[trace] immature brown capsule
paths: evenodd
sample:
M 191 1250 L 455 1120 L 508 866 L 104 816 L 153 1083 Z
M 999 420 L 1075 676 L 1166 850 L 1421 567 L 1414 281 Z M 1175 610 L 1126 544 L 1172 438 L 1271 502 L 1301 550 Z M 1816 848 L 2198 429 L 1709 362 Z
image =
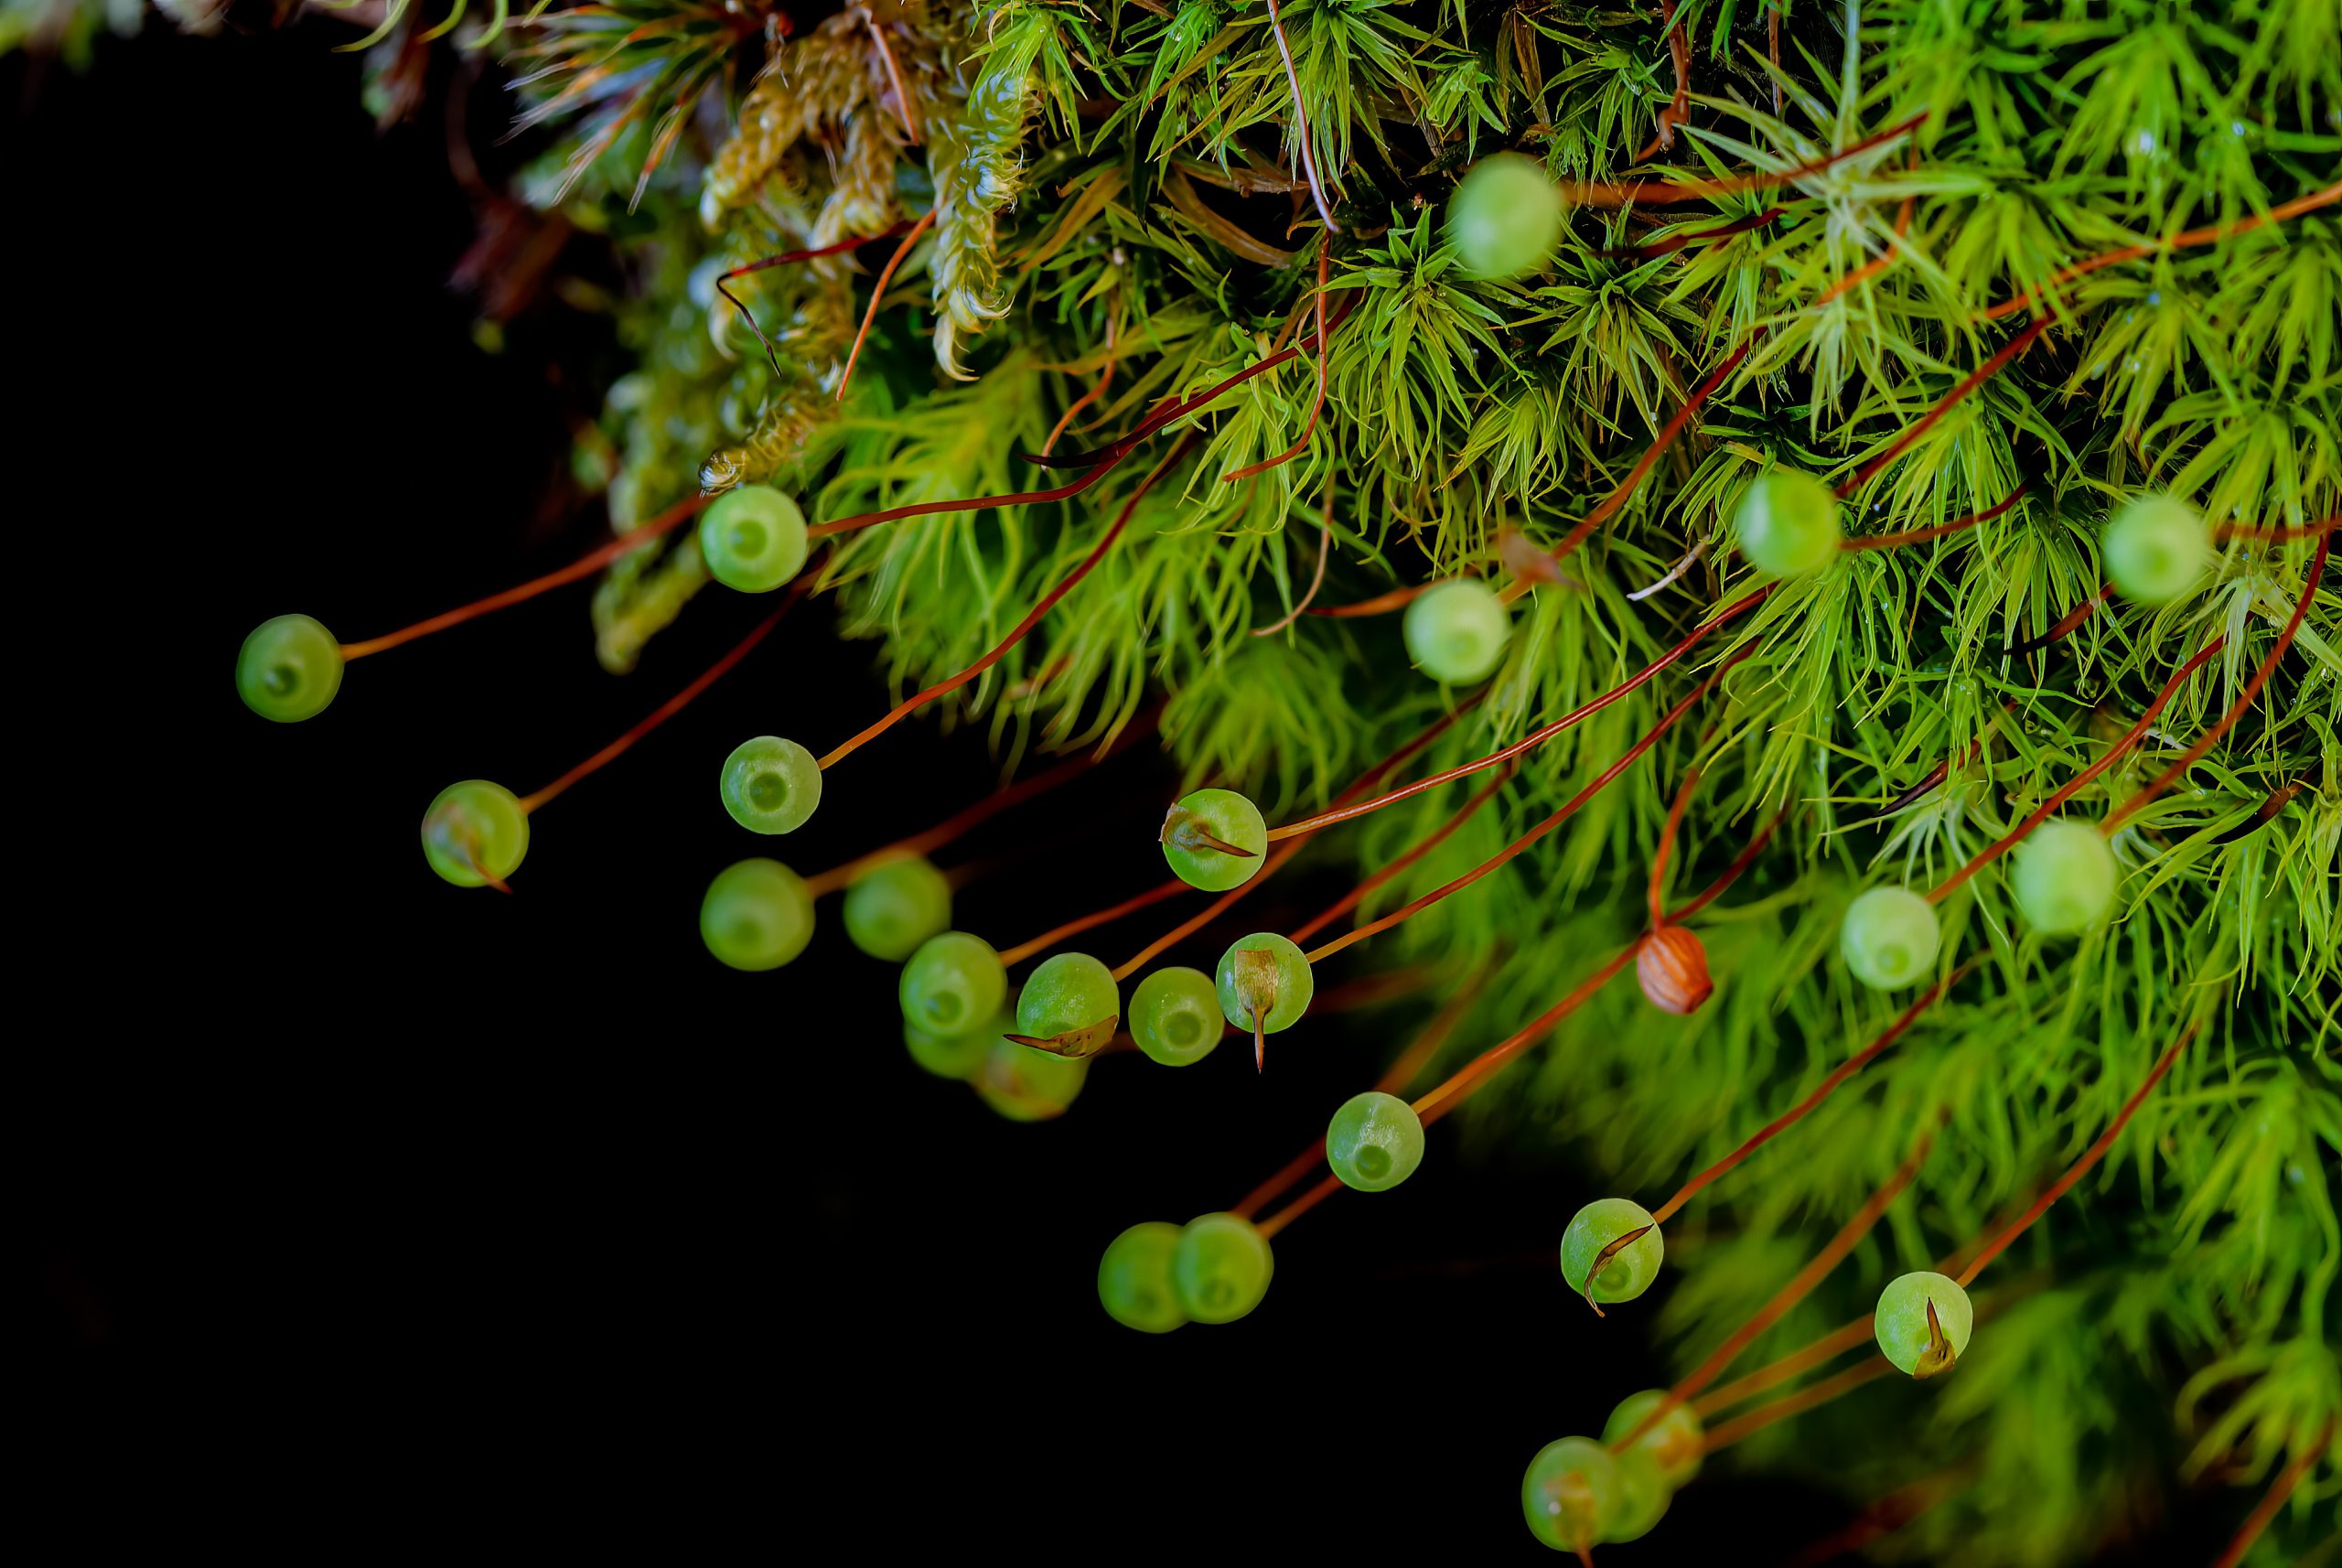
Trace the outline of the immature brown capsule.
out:
M 1681 926 L 1660 926 L 1644 939 L 1637 954 L 1637 975 L 1645 995 L 1655 1006 L 1672 1014 L 1688 1015 L 1698 1009 L 1714 993 L 1703 947 L 1695 935 Z

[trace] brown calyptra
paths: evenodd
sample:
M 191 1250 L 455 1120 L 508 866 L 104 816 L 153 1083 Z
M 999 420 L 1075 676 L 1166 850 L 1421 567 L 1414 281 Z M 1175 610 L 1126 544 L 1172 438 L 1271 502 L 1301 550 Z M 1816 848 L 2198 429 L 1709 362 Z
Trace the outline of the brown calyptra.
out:
M 1672 1014 L 1688 1015 L 1697 1010 L 1714 992 L 1703 948 L 1697 937 L 1681 926 L 1660 925 L 1649 933 L 1638 947 L 1636 962 L 1638 979 L 1646 996 L 1655 1006 Z

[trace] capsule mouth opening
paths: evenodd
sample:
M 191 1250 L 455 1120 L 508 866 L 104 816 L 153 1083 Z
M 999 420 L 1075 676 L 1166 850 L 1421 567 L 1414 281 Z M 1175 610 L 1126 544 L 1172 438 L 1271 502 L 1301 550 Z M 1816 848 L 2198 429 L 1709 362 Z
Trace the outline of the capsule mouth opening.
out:
M 777 770 L 768 769 L 754 775 L 748 784 L 747 791 L 751 803 L 760 811 L 775 813 L 786 806 L 792 792 L 788 779 Z
M 268 693 L 277 697 L 289 697 L 297 693 L 303 684 L 301 672 L 295 665 L 288 662 L 278 662 L 269 666 L 263 673 L 262 683 Z
M 733 522 L 729 529 L 728 542 L 735 553 L 743 557 L 755 558 L 762 556 L 769 546 L 769 536 L 763 524 L 751 521 Z
M 1391 1167 L 1391 1157 L 1386 1150 L 1377 1144 L 1367 1144 L 1358 1148 L 1353 1156 L 1353 1163 L 1361 1174 L 1370 1177 L 1379 1177 L 1387 1174 Z
M 1166 1040 L 1174 1047 L 1187 1047 L 1198 1043 L 1203 1033 L 1201 1022 L 1191 1013 L 1182 1011 L 1168 1015 L 1163 1021 L 1162 1033 Z
M 948 1029 L 961 1020 L 965 1011 L 962 1000 L 955 993 L 944 992 L 930 996 L 926 1001 L 924 1010 L 931 1023 L 941 1029 Z

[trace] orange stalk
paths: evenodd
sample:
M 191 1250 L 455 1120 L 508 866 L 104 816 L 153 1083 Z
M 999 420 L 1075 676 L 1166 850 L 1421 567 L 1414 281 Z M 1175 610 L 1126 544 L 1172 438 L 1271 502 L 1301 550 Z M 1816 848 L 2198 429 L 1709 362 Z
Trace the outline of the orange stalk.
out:
M 1117 982 L 1128 978 L 1154 958 L 1202 928 L 1265 881 L 1297 854 L 1301 845 L 1296 843 L 1283 847 L 1267 857 L 1257 873 L 1237 887 L 1220 896 L 1209 907 L 1143 949 L 1112 972 Z M 1429 725 L 1413 739 L 1346 787 L 1337 800 L 1348 798 L 1370 787 L 1429 744 L 1485 696 L 1485 691 L 1475 694 Z
M 696 698 L 736 665 L 771 632 L 790 607 L 800 598 L 812 579 L 801 576 L 781 603 L 737 645 L 648 716 L 604 747 L 544 787 L 518 800 L 523 813 L 532 813 L 578 782 L 610 763 Z
M 1839 499 L 1845 499 L 1897 457 L 1962 400 L 2024 352 L 2050 323 L 2046 317 L 2029 325 L 1956 386 L 1927 413 L 1904 430 L 1882 453 L 1864 465 L 1835 490 Z
M 1766 329 L 1762 327 L 1753 329 L 1724 361 L 1708 373 L 1665 424 L 1655 440 L 1617 488 L 1582 519 L 1551 553 L 1555 563 L 1569 553 L 1599 524 L 1618 510 L 1709 398 L 1717 390 L 1763 337 Z
M 895 842 L 804 880 L 810 896 L 818 897 L 846 887 L 866 872 L 893 859 L 923 856 L 954 841 L 990 818 L 1085 774 L 1104 759 L 1117 754 L 1154 731 L 1158 715 L 1151 714 L 1123 731 L 1100 757 L 1074 756 L 1042 773 L 995 791 L 931 828 Z
M 2192 1023 L 2163 1054 L 2108 1127 L 2074 1165 L 2014 1221 L 1978 1252 L 1956 1278 L 1964 1289 L 2107 1154 L 2147 1096 L 2168 1071 L 2199 1026 Z
M 1834 165 L 1885 145 L 1918 127 L 1928 116 L 1925 112 L 1882 132 L 1861 140 L 1838 152 L 1783 171 L 1753 175 L 1724 180 L 1597 182 L 1564 181 L 1558 184 L 1564 201 L 1573 205 L 1607 208 L 1627 206 L 1649 207 L 1776 188 L 1824 171 Z
M 1933 1127 L 1923 1132 L 1911 1153 L 1814 1258 L 1670 1392 L 1674 1400 L 1688 1400 L 1708 1386 L 1737 1356 L 1807 1295 L 1859 1243 L 1913 1178 L 1932 1146 Z
M 1956 532 L 1998 518 L 2014 506 L 2029 488 L 2030 480 L 2021 481 L 2005 499 L 1992 508 L 1947 523 L 1899 532 L 1862 538 L 1847 537 L 1840 541 L 1839 549 L 1850 552 L 1889 549 L 1925 542 Z
M 1731 658 L 1660 718 L 1649 730 L 1593 779 L 1533 828 L 1479 865 L 1381 918 L 1361 925 L 1304 955 L 1311 964 L 1396 925 L 1509 864 L 1554 830 L 1640 758 L 1688 710 L 1711 692 L 1731 667 L 1751 649 Z
M 2061 269 L 2051 275 L 2045 289 L 2101 269 L 2148 255 L 2214 242 L 2342 200 L 2342 181 L 2303 197 L 2239 220 L 2182 231 L 2165 241 L 2138 243 L 2111 251 Z M 1986 309 L 1982 319 L 1995 320 L 2028 307 L 2039 298 L 2041 291 L 2032 291 Z
M 339 651 L 344 662 L 375 654 L 518 603 L 586 577 L 636 549 L 645 545 L 697 514 L 713 498 L 695 495 L 564 567 L 510 588 L 378 638 L 340 645 Z
M 2225 714 L 2172 764 L 2135 795 L 2109 813 L 2100 825 L 2103 832 L 2111 833 L 2119 824 L 2175 782 L 2230 729 L 2251 705 L 2296 638 L 2321 580 L 2331 542 L 2331 532 L 2319 535 L 2317 547 L 2292 615 L 2267 654 Z
M 2314 1467 L 2333 1436 L 2334 1423 L 2330 1416 L 2315 1440 L 2283 1470 L 2215 1563 L 2212 1568 L 2239 1568 L 2257 1540 Z
M 1359 903 L 1375 889 L 1426 854 L 1459 829 L 1511 777 L 1513 769 L 1508 767 L 1475 793 L 1447 822 L 1363 880 L 1357 887 L 1293 933 L 1290 939 L 1296 943 L 1304 942 Z
M 1869 1359 L 1783 1399 L 1757 1407 L 1706 1432 L 1702 1453 L 1710 1455 L 1778 1421 L 1823 1404 L 1896 1369 L 1884 1356 Z
M 1663 1223 L 1679 1212 L 1692 1197 L 1747 1159 L 1755 1151 L 1807 1115 L 1832 1092 L 1895 1044 L 1925 1010 L 1944 995 L 1950 986 L 1975 968 L 1980 960 L 1971 959 L 1925 992 L 1874 1042 L 1832 1071 L 1810 1094 L 1751 1136 L 1732 1152 L 1688 1181 L 1651 1215 L 1655 1223 Z
M 1735 601 L 1693 629 L 1660 657 L 1618 686 L 1496 752 L 1445 770 L 1370 800 L 1337 809 L 1268 831 L 1268 840 L 1275 842 L 1301 836 L 1371 812 L 1444 784 L 1499 765 L 1520 756 L 1636 691 L 1686 655 L 1706 635 L 1756 607 L 1772 589 L 1769 584 Z
M 962 671 L 899 703 L 885 715 L 818 759 L 818 766 L 824 771 L 928 703 L 957 690 L 981 676 L 1026 637 L 1056 605 L 1102 561 L 1120 537 L 1138 503 L 1165 472 L 1189 452 L 1198 438 L 1193 435 L 1168 453 L 1135 489 L 1099 542 L 1080 564 L 1053 586 L 997 645 Z
M 1003 966 L 1010 966 L 1047 949 L 1058 941 L 1129 915 L 1187 890 L 1189 884 L 1176 878 L 1106 908 L 1061 924 L 1024 943 L 1001 950 L 998 956 Z
M 936 218 L 931 210 L 918 219 L 885 264 L 873 288 L 869 303 L 853 342 L 838 382 L 834 400 L 841 403 L 844 401 L 860 352 L 880 308 L 884 295 L 897 269 Z M 876 22 L 872 26 L 876 37 Z
M 1929 901 L 1939 903 L 1984 866 L 2005 853 L 2092 780 L 2111 767 L 2123 752 L 2144 734 L 2183 683 L 2218 652 L 2224 643 L 2224 637 L 2217 636 L 2170 679 L 2132 728 L 2111 744 L 2098 759 L 2079 772 L 2007 834 L 1986 848 L 1927 895 Z

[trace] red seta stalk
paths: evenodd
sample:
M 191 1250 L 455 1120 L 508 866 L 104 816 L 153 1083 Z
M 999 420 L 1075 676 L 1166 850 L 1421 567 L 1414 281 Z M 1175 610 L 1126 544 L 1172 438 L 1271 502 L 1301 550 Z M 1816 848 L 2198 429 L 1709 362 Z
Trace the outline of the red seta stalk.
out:
M 810 896 L 818 897 L 846 887 L 869 870 L 890 860 L 925 855 L 951 843 L 995 815 L 1072 780 L 1152 734 L 1159 721 L 1159 709 L 1133 723 L 1097 757 L 1075 756 L 1030 779 L 1015 783 L 980 800 L 934 827 L 898 840 L 804 880 Z
M 532 813 L 578 782 L 610 763 L 683 708 L 731 670 L 774 629 L 787 611 L 801 597 L 811 578 L 801 576 L 781 603 L 736 646 L 647 717 L 598 751 L 544 787 L 518 800 L 523 813 Z
M 1929 901 L 1939 903 L 1993 860 L 2004 854 L 2092 780 L 2111 768 L 2122 753 L 2152 726 L 2154 721 L 2185 682 L 2218 651 L 2226 639 L 2218 635 L 2175 673 L 2143 712 L 2138 721 L 2098 758 L 2051 794 L 2036 809 L 2006 835 L 1987 847 L 1927 895 Z
M 2185 231 L 2164 241 L 2137 243 L 2108 252 L 2057 270 L 2044 287 L 2048 288 L 2115 264 L 2156 253 L 2217 242 L 2342 200 L 2342 181 L 2310 194 L 2234 221 Z M 2026 309 L 2040 298 L 2042 291 L 2032 291 L 1986 309 L 1982 319 L 1992 320 Z
M 1513 775 L 1514 767 L 1509 764 L 1470 798 L 1446 823 L 1364 879 L 1358 886 L 1293 933 L 1290 939 L 1296 943 L 1304 942 L 1365 899 L 1368 895 L 1426 854 L 1465 824 Z
M 1693 1196 L 1740 1165 L 1765 1144 L 1789 1129 L 1875 1058 L 1892 1047 L 1927 1010 L 1982 961 L 1972 958 L 1923 993 L 1875 1040 L 1829 1074 L 1810 1094 L 1754 1134 L 1728 1155 L 1692 1177 L 1652 1214 L 1654 1223 L 1663 1223 L 1680 1211 Z
M 1255 875 L 1142 950 L 1111 972 L 1117 982 L 1124 980 L 1163 951 L 1204 927 L 1251 891 L 1264 883 L 1299 851 L 1299 843 L 1289 844 L 1269 855 Z M 1464 714 L 1475 707 L 1487 695 L 1485 687 L 1434 721 L 1412 740 L 1348 785 L 1336 800 L 1343 800 L 1369 789 L 1428 745 Z
M 2154 1088 L 2161 1081 L 2200 1026 L 2192 1022 L 2162 1055 L 2103 1133 L 2061 1177 L 2044 1192 L 2020 1217 L 1982 1249 L 1955 1279 L 1964 1289 L 2106 1155 Z
M 2332 540 L 2331 532 L 2318 535 L 2318 544 L 2291 616 L 2269 651 L 2226 713 L 2158 777 L 2108 815 L 2101 824 L 2101 831 L 2110 834 L 2126 819 L 2179 779 L 2235 725 L 2257 696 L 2295 639 L 2321 581 Z
M 1731 1361 L 1799 1303 L 1860 1242 L 1917 1174 L 1932 1146 L 1934 1129 L 1932 1125 L 1922 1133 L 1909 1155 L 1871 1196 L 1824 1248 L 1750 1318 L 1717 1347 L 1716 1350 L 1669 1391 L 1672 1401 L 1688 1401 L 1707 1387 Z
M 340 645 L 339 652 L 344 662 L 379 653 L 523 601 L 591 575 L 634 550 L 646 545 L 697 514 L 712 498 L 692 497 L 566 566 L 513 587 L 378 638 Z
M 1199 436 L 1192 435 L 1164 457 L 1133 491 L 1090 554 L 1072 571 L 1050 589 L 997 645 L 962 671 L 901 702 L 882 717 L 818 759 L 818 766 L 824 771 L 929 702 L 960 689 L 986 671 L 1028 634 L 1043 618 L 1102 561 L 1118 540 L 1141 500 L 1163 475 L 1193 449 Z
M 1727 671 L 1754 649 L 1749 647 L 1726 659 L 1711 675 L 1679 702 L 1623 754 L 1536 826 L 1477 867 L 1390 913 L 1305 953 L 1305 959 L 1313 965 L 1348 946 L 1386 930 L 1507 865 L 1552 832 L 1641 757 L 1678 720 L 1718 684 Z
M 2240 1568 L 2256 1541 L 2314 1468 L 2333 1437 L 2334 1422 L 2330 1416 L 2315 1439 L 2283 1470 L 2214 1564 L 2212 1568 Z
M 1370 800 L 1340 808 L 1271 830 L 1267 836 L 1271 843 L 1297 837 L 1370 813 L 1448 782 L 1509 761 L 1628 695 L 1688 654 L 1707 635 L 1756 607 L 1773 590 L 1769 584 L 1724 607 L 1637 674 L 1583 706 L 1491 754 L 1457 766 Z

